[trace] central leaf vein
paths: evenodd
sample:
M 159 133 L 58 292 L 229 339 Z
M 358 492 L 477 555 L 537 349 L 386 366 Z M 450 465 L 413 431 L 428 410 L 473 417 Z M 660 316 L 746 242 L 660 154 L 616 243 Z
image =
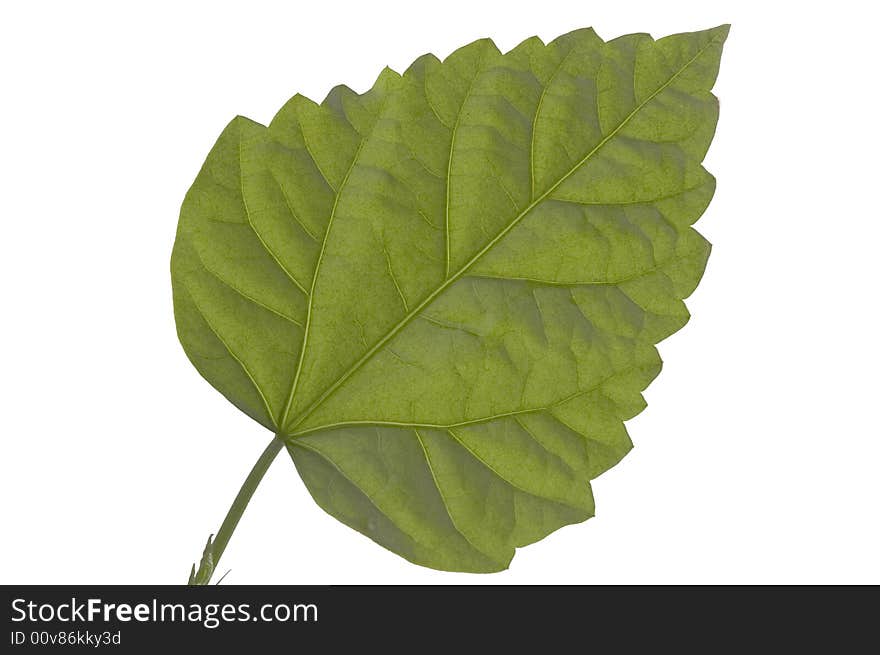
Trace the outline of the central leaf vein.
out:
M 332 395 L 354 374 L 440 295 L 459 279 L 484 256 L 533 210 L 544 201 L 566 181 L 586 164 L 634 118 L 643 108 L 668 87 L 707 50 L 718 41 L 714 39 L 705 45 L 662 84 L 637 105 L 632 111 L 576 164 L 521 211 L 492 239 L 408 313 L 330 385 L 296 417 L 287 426 L 288 413 L 287 409 L 280 428 L 289 436 L 296 436 L 295 429 Z M 309 321 L 307 314 L 306 332 L 302 352 L 305 352 Z M 288 411 L 294 394 L 292 392 L 288 401 Z

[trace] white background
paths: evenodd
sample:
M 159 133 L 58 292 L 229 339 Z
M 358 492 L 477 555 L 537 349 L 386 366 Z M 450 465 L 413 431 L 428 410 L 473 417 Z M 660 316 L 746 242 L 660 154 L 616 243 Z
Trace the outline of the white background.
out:
M 364 92 L 385 64 L 399 71 L 427 50 L 441 57 L 474 38 L 490 35 L 504 51 L 534 33 L 545 39 L 590 24 L 606 39 L 641 30 L 659 36 L 732 22 L 716 92 L 721 98 L 721 120 L 706 165 L 719 179 L 716 197 L 698 226 L 715 246 L 703 283 L 689 302 L 693 321 L 660 346 L 666 368 L 646 393 L 649 408 L 627 425 L 637 447 L 620 465 L 595 482 L 597 517 L 519 551 L 508 572 L 484 576 L 442 573 L 411 565 L 326 515 L 314 504 L 283 452 L 259 488 L 219 566 L 231 583 L 880 583 L 880 431 L 878 427 L 878 149 L 875 21 L 865 14 L 871 3 L 810 3 L 680 2 L 451 2 L 392 2 L 166 3 L 6 3 L 0 14 L 0 189 L 0 278 L 2 282 L 0 456 L 0 583 L 183 583 L 209 532 L 216 530 L 242 480 L 272 435 L 239 412 L 197 375 L 176 340 L 168 263 L 181 199 L 222 127 L 237 113 L 264 123 L 297 91 L 319 100 L 338 82 Z

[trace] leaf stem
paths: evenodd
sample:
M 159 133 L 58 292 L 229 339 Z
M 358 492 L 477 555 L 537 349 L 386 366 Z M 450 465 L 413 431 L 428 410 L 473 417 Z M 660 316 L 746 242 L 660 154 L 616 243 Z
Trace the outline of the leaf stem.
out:
M 241 487 L 212 543 L 212 562 L 215 569 L 252 496 L 273 461 L 284 445 L 282 439 L 275 435 L 254 465 Z

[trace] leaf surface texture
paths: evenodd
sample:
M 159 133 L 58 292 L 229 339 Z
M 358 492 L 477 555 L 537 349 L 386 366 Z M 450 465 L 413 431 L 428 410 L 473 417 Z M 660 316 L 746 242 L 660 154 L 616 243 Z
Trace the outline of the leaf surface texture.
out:
M 533 37 L 503 55 L 489 39 L 470 43 L 441 62 L 430 54 L 417 59 L 402 76 L 387 68 L 362 96 L 338 86 L 319 104 L 295 95 L 266 127 L 239 116 L 224 129 L 183 203 L 172 263 L 175 312 L 181 342 L 197 370 L 238 408 L 286 440 L 288 451 L 314 499 L 328 513 L 412 562 L 438 569 L 483 572 L 506 569 L 516 549 L 594 514 L 590 481 L 620 460 L 632 446 L 623 422 L 645 408 L 641 393 L 661 369 L 656 344 L 688 322 L 684 300 L 699 283 L 711 246 L 692 227 L 712 198 L 715 180 L 701 165 L 718 121 L 718 100 L 711 94 L 728 26 L 656 40 L 640 33 L 605 42 L 590 28 L 569 33 L 546 45 Z

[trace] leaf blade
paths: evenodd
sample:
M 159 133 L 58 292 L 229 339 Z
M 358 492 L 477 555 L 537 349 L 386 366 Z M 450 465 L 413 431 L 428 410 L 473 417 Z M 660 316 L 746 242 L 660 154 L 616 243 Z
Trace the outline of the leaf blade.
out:
M 506 567 L 516 548 L 593 515 L 589 481 L 618 462 L 632 446 L 623 423 L 645 407 L 640 393 L 661 369 L 655 345 L 688 322 L 684 301 L 701 278 L 711 246 L 691 227 L 709 205 L 716 182 L 701 164 L 717 124 L 718 102 L 711 93 L 728 27 L 652 40 L 648 35 L 631 35 L 605 43 L 591 30 L 578 30 L 546 44 L 531 38 L 504 55 L 487 39 L 461 48 L 444 61 L 422 56 L 401 76 L 386 70 L 363 97 L 339 86 L 319 106 L 297 95 L 267 127 L 239 121 L 238 166 L 221 167 L 225 185 L 194 184 L 210 201 L 185 204 L 172 263 L 180 338 L 200 372 L 239 407 L 289 440 L 289 453 L 317 503 L 329 513 L 410 560 L 434 568 L 488 572 Z M 211 156 L 224 164 L 228 147 L 222 136 Z M 194 319 L 195 294 L 205 307 L 200 324 Z M 211 227 L 229 214 L 235 227 Z M 237 180 L 241 198 L 229 190 Z

